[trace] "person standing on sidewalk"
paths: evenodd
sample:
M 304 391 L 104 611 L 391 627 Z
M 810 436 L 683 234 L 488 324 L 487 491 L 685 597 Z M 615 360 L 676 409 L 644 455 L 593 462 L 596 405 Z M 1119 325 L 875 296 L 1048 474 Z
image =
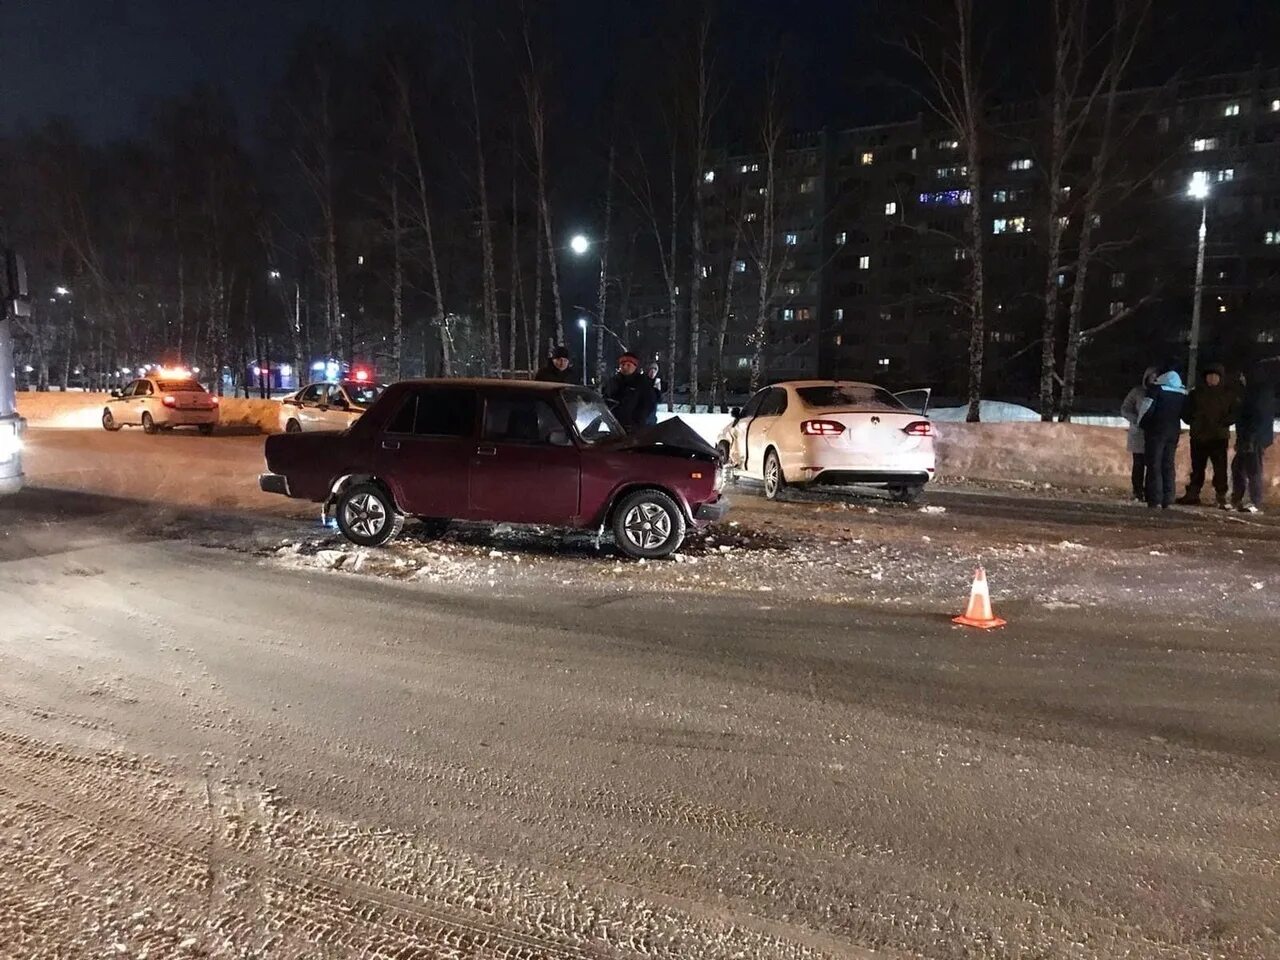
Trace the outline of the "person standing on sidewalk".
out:
M 1265 450 L 1274 443 L 1274 425 L 1277 409 L 1275 389 L 1261 366 L 1253 368 L 1247 380 L 1236 423 L 1237 440 L 1235 457 L 1232 462 L 1232 505 L 1241 512 L 1257 513 L 1262 510 Z
M 1188 398 L 1183 418 L 1190 428 L 1191 472 L 1186 492 L 1177 502 L 1184 505 L 1199 505 L 1209 462 L 1213 467 L 1213 483 L 1218 506 L 1225 509 L 1227 505 L 1228 479 L 1228 450 L 1231 426 L 1236 422 L 1240 401 L 1238 391 L 1225 382 L 1225 369 L 1220 365 L 1209 365 L 1204 371 L 1201 384 L 1195 387 Z
M 1187 396 L 1180 376 L 1170 363 L 1153 383 L 1142 404 L 1139 424 L 1144 434 L 1144 452 L 1146 467 L 1145 500 L 1149 509 L 1161 508 L 1167 509 L 1173 504 L 1176 484 L 1176 452 L 1181 432 L 1181 423 Z
M 1156 367 L 1148 367 L 1144 373 L 1140 384 L 1131 389 L 1122 402 L 1120 413 L 1129 425 L 1126 448 L 1132 457 L 1132 469 L 1131 474 L 1133 500 L 1140 503 L 1146 500 L 1145 485 L 1146 476 L 1145 441 L 1143 431 L 1139 425 L 1141 407 L 1149 389 L 1159 372 Z

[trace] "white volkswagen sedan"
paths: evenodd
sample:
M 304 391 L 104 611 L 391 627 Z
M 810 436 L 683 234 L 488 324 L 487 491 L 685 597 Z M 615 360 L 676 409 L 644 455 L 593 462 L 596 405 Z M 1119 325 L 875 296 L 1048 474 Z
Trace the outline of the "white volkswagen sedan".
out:
M 158 371 L 131 382 L 122 389 L 113 392 L 102 413 L 101 420 L 104 429 L 114 432 L 125 426 L 141 426 L 146 433 L 151 434 L 181 426 L 195 426 L 202 434 L 211 435 L 219 420 L 219 399 L 207 391 L 185 371 Z
M 370 407 L 384 389 L 383 385 L 354 380 L 345 380 L 335 383 L 322 382 L 310 384 L 281 401 L 279 419 L 280 432 L 322 431 L 345 430 Z
M 929 391 L 919 390 L 896 395 L 872 384 L 835 381 L 796 381 L 776 384 L 758 391 L 719 437 L 718 447 L 722 457 L 737 475 L 762 481 L 767 498 L 776 499 L 785 487 L 830 484 L 874 485 L 886 488 L 895 498 L 910 503 L 918 498 L 935 472 L 934 427 L 925 415 Z

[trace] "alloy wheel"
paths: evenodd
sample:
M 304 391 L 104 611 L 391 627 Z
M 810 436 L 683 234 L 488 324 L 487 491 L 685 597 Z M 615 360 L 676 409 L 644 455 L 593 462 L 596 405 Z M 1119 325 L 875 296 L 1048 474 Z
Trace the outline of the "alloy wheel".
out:
M 660 505 L 651 501 L 645 501 L 635 505 L 626 514 L 623 525 L 626 538 L 636 547 L 645 550 L 652 550 L 662 547 L 672 535 L 672 521 L 666 510 Z
M 344 516 L 347 525 L 353 532 L 373 539 L 381 532 L 387 521 L 387 511 L 385 506 L 375 495 L 363 493 L 349 499 L 345 507 Z

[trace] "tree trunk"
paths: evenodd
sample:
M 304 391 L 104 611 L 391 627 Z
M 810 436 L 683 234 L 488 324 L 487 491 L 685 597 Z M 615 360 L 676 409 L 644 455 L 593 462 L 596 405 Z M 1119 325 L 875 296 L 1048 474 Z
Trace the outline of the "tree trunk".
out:
M 675 413 L 679 303 L 677 260 L 679 217 L 679 201 L 677 185 L 677 166 L 676 147 L 673 141 L 670 165 L 670 215 L 669 264 L 664 263 L 669 297 L 669 313 L 667 375 L 667 400 L 669 412 Z
M 517 315 L 521 284 L 519 265 L 519 224 L 517 158 L 513 129 L 511 167 L 512 171 L 511 192 L 510 272 L 510 278 L 508 322 L 508 342 L 507 365 L 509 373 L 513 378 L 517 364 Z
M 480 226 L 483 280 L 482 309 L 487 349 L 484 364 L 486 371 L 492 373 L 502 367 L 501 333 L 499 324 L 495 259 L 487 189 L 487 168 L 481 126 L 481 115 L 475 79 L 473 49 L 468 36 L 465 61 L 472 107 L 474 136 L 476 155 L 476 172 L 481 221 Z
M 399 168 L 393 163 L 390 194 L 393 265 L 392 309 L 392 335 L 390 373 L 391 380 L 402 380 L 403 326 L 403 289 L 404 283 L 402 237 L 399 191 Z
M 608 326 L 607 312 L 608 300 L 608 271 L 613 212 L 613 199 L 615 164 L 615 147 L 611 141 L 608 159 L 603 234 L 599 248 L 600 254 L 600 270 L 597 301 L 597 315 L 595 376 L 597 385 L 603 385 L 605 375 L 604 342 Z

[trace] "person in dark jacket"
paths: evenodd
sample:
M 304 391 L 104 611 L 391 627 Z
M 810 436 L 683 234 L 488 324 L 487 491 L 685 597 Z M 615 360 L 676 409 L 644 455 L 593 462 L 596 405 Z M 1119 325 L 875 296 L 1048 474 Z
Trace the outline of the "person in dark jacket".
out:
M 562 345 L 554 348 L 548 361 L 536 373 L 534 380 L 567 384 L 573 384 L 581 382 L 577 372 L 571 365 L 570 354 L 568 349 Z
M 1146 473 L 1146 500 L 1149 509 L 1168 508 L 1174 501 L 1176 478 L 1176 451 L 1181 431 L 1181 424 L 1187 397 L 1180 375 L 1166 364 L 1164 372 L 1156 378 L 1142 404 L 1139 425 L 1144 432 Z
M 1274 443 L 1274 423 L 1277 412 L 1275 389 L 1263 369 L 1257 367 L 1250 374 L 1245 387 L 1236 422 L 1237 444 L 1232 466 L 1232 504 L 1240 512 L 1257 513 L 1261 510 L 1263 493 L 1264 453 Z
M 618 361 L 618 372 L 605 389 L 604 396 L 611 406 L 614 415 L 625 429 L 632 431 L 651 423 L 656 412 L 657 395 L 648 376 L 639 369 L 639 359 L 629 352 L 621 355 Z
M 1185 494 L 1176 502 L 1187 505 L 1199 505 L 1201 492 L 1206 479 L 1206 468 L 1210 462 L 1213 466 L 1213 481 L 1218 507 L 1227 507 L 1228 477 L 1227 465 L 1230 430 L 1236 419 L 1239 405 L 1239 395 L 1236 389 L 1225 382 L 1225 369 L 1220 365 L 1209 365 L 1204 371 L 1201 384 L 1192 391 L 1187 401 L 1183 419 L 1190 428 L 1191 474 Z

